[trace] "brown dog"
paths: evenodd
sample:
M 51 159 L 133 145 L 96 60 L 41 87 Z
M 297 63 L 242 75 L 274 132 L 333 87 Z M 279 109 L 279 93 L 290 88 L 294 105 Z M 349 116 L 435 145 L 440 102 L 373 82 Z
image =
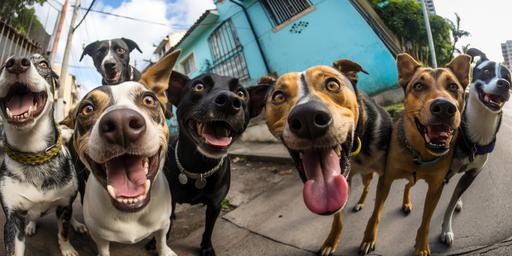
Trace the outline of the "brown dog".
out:
M 399 83 L 403 87 L 405 94 L 403 115 L 395 125 L 393 130 L 384 174 L 379 178 L 374 212 L 368 222 L 360 250 L 362 254 L 367 254 L 374 249 L 382 210 L 393 181 L 400 178 L 409 180 L 408 190 L 419 179 L 424 179 L 428 185 L 428 191 L 426 196 L 422 222 L 417 232 L 415 248 L 415 255 L 430 255 L 428 236 L 431 217 L 442 193 L 443 181 L 449 169 L 453 153 L 453 143 L 456 137 L 456 132 L 460 124 L 464 103 L 465 89 L 469 82 L 470 56 L 460 55 L 455 58 L 444 68 L 434 68 L 423 67 L 407 54 L 400 54 L 397 58 L 397 64 L 399 76 Z M 405 207 L 410 207 L 410 199 L 406 190 Z
M 387 147 L 388 142 L 381 130 L 388 130 L 387 139 L 390 135 L 391 122 L 384 124 L 390 117 L 365 95 L 356 91 L 357 72 L 363 71 L 360 65 L 348 60 L 340 60 L 341 66 L 330 67 L 326 66 L 315 66 L 301 73 L 296 72 L 284 74 L 275 82 L 269 78 L 261 79 L 258 87 L 253 91 L 268 91 L 266 99 L 251 96 L 252 109 L 259 111 L 265 106 L 265 117 L 269 130 L 286 145 L 295 163 L 300 176 L 305 183 L 303 193 L 304 201 L 308 209 L 315 213 L 322 215 L 335 214 L 330 232 L 319 253 L 323 255 L 331 255 L 335 252 L 341 237 L 343 215 L 342 210 L 348 198 L 348 185 L 345 179 L 350 171 L 351 155 L 353 148 L 361 150 L 360 163 L 354 166 L 365 166 L 354 173 L 362 173 L 364 168 L 371 179 L 372 171 L 378 171 L 374 167 L 380 165 L 383 169 L 385 152 L 380 145 Z M 362 162 L 373 155 L 372 161 Z M 366 145 L 360 141 L 365 141 L 373 140 Z

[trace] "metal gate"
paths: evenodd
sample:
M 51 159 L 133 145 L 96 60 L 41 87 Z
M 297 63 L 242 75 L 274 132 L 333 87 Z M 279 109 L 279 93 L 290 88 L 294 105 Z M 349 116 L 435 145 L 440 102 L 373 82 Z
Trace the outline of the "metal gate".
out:
M 13 27 L 9 26 L 4 20 L 0 20 L 0 66 L 11 56 L 16 55 L 20 55 L 24 56 L 29 55 L 33 53 L 41 53 L 41 47 L 37 44 L 32 41 L 25 36 L 16 31 Z

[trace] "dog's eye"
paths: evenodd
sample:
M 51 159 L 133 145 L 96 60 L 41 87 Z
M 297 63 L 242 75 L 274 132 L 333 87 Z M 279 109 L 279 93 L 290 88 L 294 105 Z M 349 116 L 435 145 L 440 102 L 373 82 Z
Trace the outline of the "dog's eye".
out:
M 247 99 L 246 98 L 246 95 L 244 91 L 240 89 L 239 89 L 237 93 L 238 96 L 243 100 Z
M 116 51 L 118 54 L 123 54 L 127 51 L 125 49 L 121 48 L 117 48 Z
M 282 92 L 278 91 L 277 91 L 273 94 L 272 99 L 273 103 L 276 104 L 280 104 L 285 102 L 286 101 L 286 97 L 285 96 Z
M 83 116 L 87 116 L 91 114 L 94 110 L 94 108 L 92 104 L 87 104 L 83 106 L 80 112 Z
M 333 80 L 328 80 L 330 81 L 327 81 L 326 85 L 326 89 L 331 92 L 335 92 L 336 93 L 340 91 L 341 87 L 339 83 L 337 81 Z
M 193 91 L 198 92 L 202 92 L 205 88 L 205 86 L 201 83 L 197 83 L 199 84 L 195 84 L 193 87 Z
M 448 90 L 455 92 L 457 92 L 459 88 L 457 84 L 455 83 L 452 83 L 448 84 Z
M 40 62 L 38 65 L 39 67 L 45 69 L 49 67 L 47 63 L 43 61 L 44 62 Z
M 156 104 L 156 99 L 151 95 L 146 95 L 143 99 L 144 104 L 147 106 L 154 107 Z
M 419 91 L 420 91 L 424 89 L 425 87 L 422 83 L 416 82 L 418 83 L 413 84 L 412 88 L 414 89 L 412 90 Z

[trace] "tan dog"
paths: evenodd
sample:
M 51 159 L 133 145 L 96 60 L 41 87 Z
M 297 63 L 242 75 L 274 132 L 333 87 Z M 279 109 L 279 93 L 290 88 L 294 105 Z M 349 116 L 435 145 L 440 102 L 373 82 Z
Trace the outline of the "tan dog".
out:
M 451 164 L 453 153 L 453 143 L 460 124 L 464 103 L 465 89 L 469 82 L 470 57 L 466 55 L 460 55 L 455 58 L 444 68 L 435 69 L 423 67 L 407 54 L 400 54 L 397 58 L 399 81 L 405 92 L 404 109 L 403 115 L 395 125 L 393 130 L 384 174 L 379 178 L 374 211 L 368 223 L 360 249 L 362 254 L 367 254 L 374 249 L 382 210 L 393 181 L 397 179 L 409 179 L 405 194 L 404 209 L 410 208 L 409 190 L 419 178 L 427 181 L 428 187 L 422 221 L 416 237 L 415 255 L 430 255 L 428 236 L 431 218 L 442 192 L 444 180 Z
M 334 68 L 326 66 L 318 66 L 312 67 L 301 73 L 295 72 L 282 75 L 275 83 L 269 78 L 260 80 L 259 85 L 254 91 L 260 90 L 267 93 L 259 93 L 268 96 L 266 100 L 261 97 L 251 97 L 251 106 L 259 112 L 264 107 L 265 117 L 269 130 L 286 145 L 295 163 L 300 176 L 305 183 L 303 193 L 304 201 L 308 209 L 315 213 L 322 215 L 328 215 L 335 214 L 330 232 L 320 251 L 320 255 L 331 255 L 335 252 L 341 237 L 343 215 L 342 210 L 348 198 L 348 185 L 345 178 L 351 170 L 350 163 L 352 148 L 361 149 L 361 141 L 365 141 L 369 134 L 371 138 L 379 132 L 373 133 L 383 127 L 369 122 L 383 115 L 369 98 L 358 93 L 355 85 L 357 75 L 362 69 L 358 64 L 347 60 L 341 60 L 343 67 L 339 71 Z M 361 157 L 366 157 L 374 153 L 374 159 L 363 166 L 368 167 L 381 160 L 386 160 L 377 153 L 380 138 L 376 138 L 374 142 L 362 147 Z M 372 168 L 367 168 L 371 180 Z M 355 173 L 361 173 L 361 169 Z M 379 153 L 384 154 L 385 150 Z

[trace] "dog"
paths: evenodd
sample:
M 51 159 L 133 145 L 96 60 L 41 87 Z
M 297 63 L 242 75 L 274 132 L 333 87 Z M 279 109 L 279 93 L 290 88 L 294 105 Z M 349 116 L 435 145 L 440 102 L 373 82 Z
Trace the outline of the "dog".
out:
M 384 203 L 388 195 L 393 181 L 400 178 L 409 180 L 404 197 L 404 205 L 410 205 L 410 189 L 419 178 L 425 180 L 428 186 L 422 220 L 416 236 L 415 255 L 430 255 L 430 251 L 428 237 L 431 218 L 442 192 L 444 179 L 449 170 L 452 159 L 458 129 L 460 125 L 464 103 L 465 89 L 469 83 L 470 61 L 471 57 L 467 55 L 460 55 L 456 57 L 444 68 L 434 68 L 423 67 L 408 54 L 398 54 L 397 59 L 397 65 L 399 77 L 399 83 L 404 90 L 405 96 L 403 114 L 395 124 L 392 133 L 384 174 L 379 177 L 374 210 L 368 222 L 360 248 L 361 254 L 366 254 L 375 249 L 378 228 Z
M 466 105 L 462 119 L 462 123 L 454 157 L 447 180 L 456 173 L 464 173 L 458 182 L 445 213 L 442 228 L 440 240 L 447 245 L 451 246 L 454 240 L 454 235 L 452 227 L 452 221 L 454 210 L 460 211 L 462 207 L 461 195 L 467 190 L 474 180 L 481 171 L 487 161 L 489 154 L 493 152 L 495 146 L 497 134 L 499 130 L 503 113 L 503 107 L 510 97 L 511 75 L 510 71 L 502 64 L 489 60 L 484 53 L 477 49 L 471 48 L 467 52 L 472 58 L 479 57 L 473 69 L 473 76 L 466 99 Z
M 177 203 L 198 204 L 206 204 L 206 211 L 205 228 L 200 246 L 200 255 L 207 256 L 216 255 L 211 239 L 214 226 L 221 210 L 221 205 L 229 190 L 231 176 L 230 161 L 227 155 L 227 150 L 241 135 L 246 129 L 250 119 L 257 115 L 250 109 L 249 102 L 250 98 L 259 96 L 259 92 L 245 89 L 236 78 L 206 73 L 193 79 L 173 70 L 167 93 L 170 104 L 177 107 L 176 114 L 179 126 L 179 134 L 172 141 L 168 152 L 164 170 L 171 189 L 173 209 Z M 152 249 L 154 245 L 154 240 L 146 245 L 146 249 Z M 174 211 L 171 216 L 175 217 Z
M 116 39 L 97 41 L 91 43 L 85 47 L 80 58 L 81 62 L 85 55 L 90 55 L 97 70 L 102 75 L 102 85 L 116 85 L 126 81 L 137 81 L 142 77 L 139 71 L 129 64 L 130 54 L 136 48 L 141 54 L 142 52 L 136 42 L 129 39 L 123 38 L 118 38 Z
M 384 167 L 386 149 L 391 132 L 391 120 L 388 114 L 365 94 L 357 90 L 357 72 L 365 72 L 359 64 L 346 59 L 342 59 L 335 62 L 332 67 L 326 66 L 314 66 L 301 73 L 295 72 L 284 74 L 274 82 L 269 78 L 262 79 L 257 87 L 266 92 L 266 99 L 250 98 L 256 111 L 264 111 L 267 126 L 273 135 L 282 141 L 288 150 L 304 183 L 303 195 L 305 204 L 310 211 L 322 215 L 335 214 L 329 234 L 319 251 L 319 255 L 331 255 L 335 252 L 341 237 L 343 222 L 343 209 L 348 198 L 349 188 L 346 178 L 362 173 L 365 187 L 359 202 L 354 208 L 360 211 L 368 191 L 368 187 L 374 172 L 380 173 Z M 360 151 L 356 158 L 350 157 Z
M 72 219 L 72 204 L 77 194 L 77 179 L 69 151 L 65 145 L 64 132 L 58 128 L 54 119 L 54 95 L 57 84 L 58 77 L 52 70 L 47 60 L 39 54 L 34 54 L 29 57 L 10 57 L 0 69 L 0 113 L 2 117 L 5 136 L 3 143 L 5 148 L 5 158 L 0 168 L 0 197 L 6 220 L 4 228 L 4 239 L 6 255 L 12 255 L 23 256 L 25 249 L 25 237 L 36 233 L 36 219 L 55 209 L 58 225 L 58 241 L 61 254 L 65 256 L 74 256 L 78 254 L 69 241 L 70 226 L 83 233 L 87 231 L 84 225 Z
M 109 255 L 109 242 L 116 242 L 132 244 L 154 235 L 157 239 L 157 247 L 159 255 L 172 256 L 176 255 L 166 244 L 166 234 L 170 226 L 170 216 L 172 211 L 171 196 L 169 186 L 162 171 L 168 147 L 169 134 L 164 114 L 166 109 L 166 97 L 165 93 L 171 72 L 180 52 L 176 51 L 165 57 L 142 74 L 139 82 L 128 81 L 116 86 L 101 86 L 88 93 L 77 107 L 72 124 L 75 130 L 73 137 L 73 144 L 81 160 L 92 174 L 87 181 L 83 206 L 86 225 L 90 228 L 90 234 L 98 247 L 99 255 L 104 256 Z

